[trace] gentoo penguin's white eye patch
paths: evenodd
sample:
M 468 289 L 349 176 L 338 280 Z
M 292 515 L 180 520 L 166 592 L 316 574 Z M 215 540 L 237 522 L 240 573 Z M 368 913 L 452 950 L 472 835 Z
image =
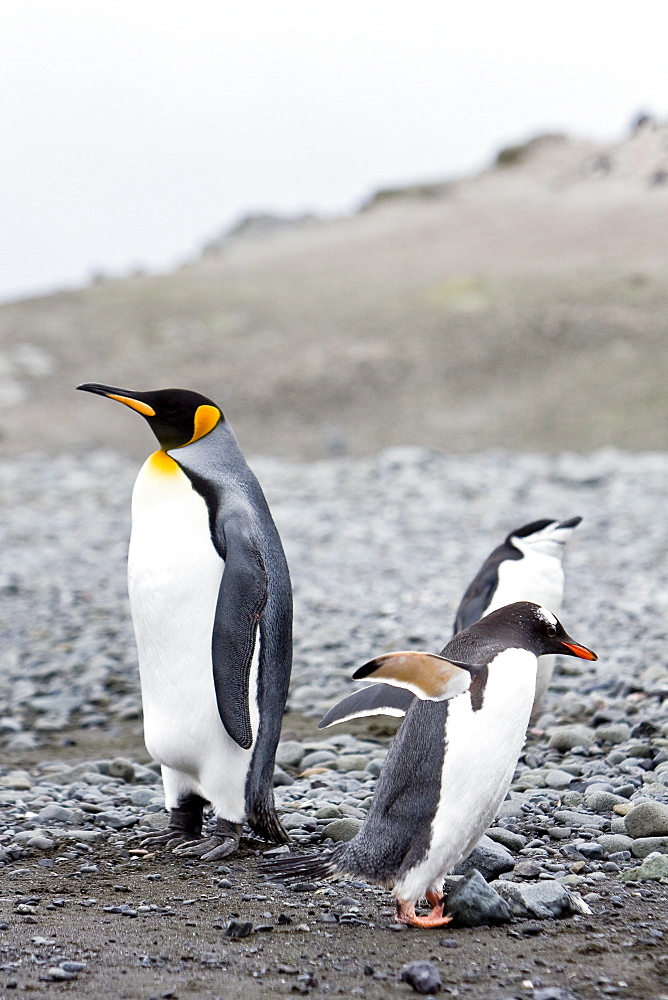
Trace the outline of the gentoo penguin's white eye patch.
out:
M 558 623 L 556 617 L 549 611 L 543 607 L 538 607 L 536 614 L 540 618 L 548 624 L 556 629 Z

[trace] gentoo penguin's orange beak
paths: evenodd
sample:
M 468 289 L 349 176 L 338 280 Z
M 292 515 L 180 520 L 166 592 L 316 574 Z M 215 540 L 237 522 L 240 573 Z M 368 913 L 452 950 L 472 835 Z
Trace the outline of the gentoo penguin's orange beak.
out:
M 568 648 L 572 653 L 574 655 L 580 658 L 594 661 L 598 659 L 597 655 L 592 651 L 585 647 L 573 642 L 562 642 L 562 645 Z
M 438 655 L 415 651 L 398 651 L 380 656 L 358 668 L 353 675 L 353 679 L 367 679 L 374 682 L 385 683 L 410 690 L 420 698 L 428 700 L 444 700 L 463 693 L 471 686 L 471 674 L 461 666 Z

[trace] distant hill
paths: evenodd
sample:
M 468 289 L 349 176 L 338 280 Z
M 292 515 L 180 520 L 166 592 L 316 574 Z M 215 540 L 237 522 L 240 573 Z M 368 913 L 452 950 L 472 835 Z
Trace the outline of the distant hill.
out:
M 192 387 L 210 395 L 224 407 L 246 451 L 311 458 L 339 452 L 368 453 L 389 445 L 422 444 L 456 452 L 488 448 L 582 450 L 610 444 L 633 449 L 668 448 L 668 128 L 646 125 L 617 145 L 595 144 L 549 135 L 501 152 L 496 164 L 476 177 L 377 192 L 356 215 L 327 222 L 308 217 L 293 222 L 251 216 L 187 265 L 170 274 L 100 281 L 87 288 L 0 306 L 0 447 L 7 453 L 27 448 L 78 449 L 106 445 L 145 455 L 152 438 L 134 415 L 108 403 L 72 392 L 78 381 L 93 380 L 131 388 Z

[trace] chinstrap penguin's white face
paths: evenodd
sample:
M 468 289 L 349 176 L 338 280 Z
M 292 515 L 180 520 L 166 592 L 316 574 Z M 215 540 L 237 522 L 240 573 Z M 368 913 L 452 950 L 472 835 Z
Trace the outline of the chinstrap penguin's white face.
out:
M 537 555 L 551 557 L 561 561 L 566 546 L 581 519 L 577 517 L 564 522 L 552 521 L 529 534 L 513 534 L 509 536 L 509 542 L 525 556 Z

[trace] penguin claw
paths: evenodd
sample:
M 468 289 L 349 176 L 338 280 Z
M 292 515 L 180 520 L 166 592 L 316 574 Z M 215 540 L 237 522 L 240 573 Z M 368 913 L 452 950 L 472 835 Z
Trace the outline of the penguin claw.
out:
M 216 835 L 201 841 L 186 843 L 176 847 L 173 853 L 182 857 L 198 857 L 204 861 L 213 861 L 228 856 L 238 849 L 239 842 L 237 838 L 227 836 L 222 838 Z
M 172 849 L 182 844 L 194 842 L 193 834 L 185 831 L 181 831 L 170 828 L 165 829 L 167 830 L 148 835 L 140 841 L 140 847 L 145 848 L 155 848 L 163 845 L 168 849 Z

